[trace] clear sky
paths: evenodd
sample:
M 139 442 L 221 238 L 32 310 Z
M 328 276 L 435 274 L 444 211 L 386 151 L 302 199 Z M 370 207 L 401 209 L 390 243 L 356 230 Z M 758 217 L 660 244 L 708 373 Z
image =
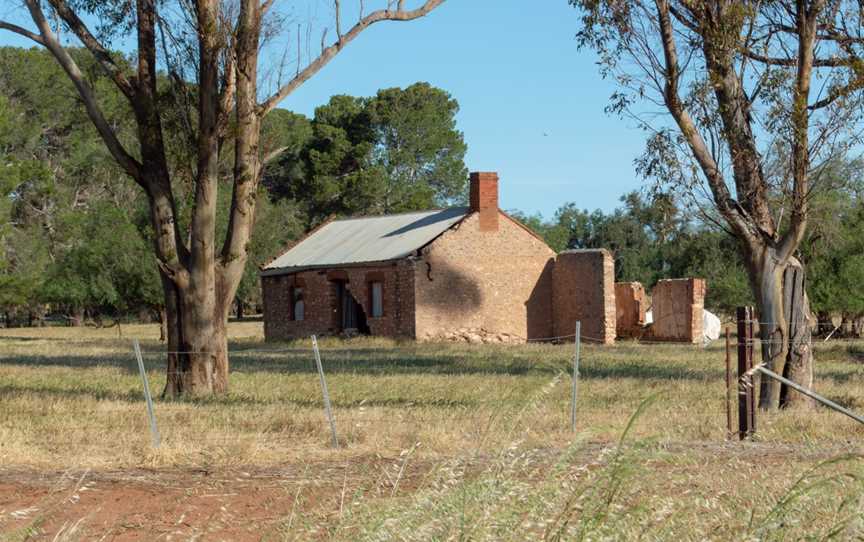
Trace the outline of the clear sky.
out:
M 315 107 L 327 101 L 332 94 L 372 95 L 380 88 L 409 85 L 423 80 L 450 92 L 459 102 L 458 128 L 463 131 L 468 148 L 467 165 L 471 171 L 499 171 L 501 207 L 551 216 L 562 203 L 573 201 L 581 208 L 610 210 L 618 205 L 619 196 L 640 186 L 632 163 L 644 146 L 644 133 L 626 121 L 602 112 L 614 87 L 599 76 L 593 51 L 577 51 L 578 12 L 564 0 L 448 0 L 425 19 L 406 23 L 384 22 L 367 29 L 327 66 L 282 103 L 282 107 L 312 116 Z M 0 30 L 0 45 L 30 45 Z M 325 18 L 329 12 L 323 7 L 317 16 Z

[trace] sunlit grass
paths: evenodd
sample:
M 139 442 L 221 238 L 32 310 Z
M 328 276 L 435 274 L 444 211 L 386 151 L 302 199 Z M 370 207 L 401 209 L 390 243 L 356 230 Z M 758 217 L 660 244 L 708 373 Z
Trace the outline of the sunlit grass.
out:
M 232 324 L 230 392 L 224 396 L 196 402 L 155 399 L 162 447 L 152 449 L 139 374 L 129 340 L 141 337 L 151 388 L 158 394 L 165 382 L 165 361 L 156 326 L 123 326 L 123 338 L 113 329 L 71 331 L 67 328 L 0 330 L 0 464 L 15 469 L 267 467 L 320 461 L 364 463 L 371 458 L 393 458 L 385 489 L 348 500 L 337 517 L 294 525 L 286 538 L 302 539 L 310 530 L 338 538 L 409 539 L 451 538 L 496 539 L 624 539 L 639 538 L 687 539 L 770 538 L 777 529 L 776 506 L 784 507 L 787 523 L 778 528 L 791 540 L 815 533 L 845 538 L 861 526 L 846 520 L 850 510 L 860 510 L 859 462 L 853 458 L 826 465 L 797 487 L 795 482 L 815 464 L 862 450 L 864 427 L 828 409 L 760 414 L 756 443 L 726 442 L 724 347 L 720 341 L 708 348 L 622 343 L 609 347 L 583 345 L 576 435 L 569 430 L 570 372 L 573 344 L 485 345 L 403 343 L 377 338 L 321 340 L 323 362 L 334 407 L 340 448 L 332 449 L 309 340 L 282 344 L 263 344 L 259 323 Z M 864 410 L 864 341 L 816 344 L 816 390 L 853 409 Z M 632 425 L 623 448 L 616 445 L 634 413 L 649 396 L 654 398 Z M 395 483 L 413 465 L 424 465 L 422 482 Z M 783 500 L 803 484 L 809 489 L 803 494 Z M 380 471 L 368 475 L 380 485 Z

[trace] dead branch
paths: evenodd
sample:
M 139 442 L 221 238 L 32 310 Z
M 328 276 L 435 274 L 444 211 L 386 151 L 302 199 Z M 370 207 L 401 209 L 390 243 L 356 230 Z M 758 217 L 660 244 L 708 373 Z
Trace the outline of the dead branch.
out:
M 298 70 L 294 78 L 286 83 L 264 102 L 258 106 L 259 113 L 262 117 L 273 110 L 279 103 L 313 75 L 319 71 L 349 43 L 355 39 L 361 32 L 373 24 L 383 21 L 410 21 L 423 17 L 442 4 L 445 0 L 428 0 L 419 8 L 408 11 L 403 9 L 404 0 L 400 0 L 396 11 L 389 9 L 375 11 L 364 17 L 342 36 L 337 36 L 337 41 L 324 49 L 318 57 L 301 70 L 298 55 Z

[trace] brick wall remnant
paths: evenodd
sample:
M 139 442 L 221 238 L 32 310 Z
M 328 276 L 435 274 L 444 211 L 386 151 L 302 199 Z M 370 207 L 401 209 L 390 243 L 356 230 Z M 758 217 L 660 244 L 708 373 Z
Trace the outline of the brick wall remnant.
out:
M 647 298 L 645 290 L 642 284 L 638 282 L 623 282 L 615 284 L 616 320 L 617 338 L 640 338 L 644 332 L 645 321 L 647 306 Z
M 706 291 L 706 283 L 704 279 L 694 278 L 684 279 L 666 279 L 658 281 L 652 291 L 652 316 L 653 322 L 649 330 L 649 337 L 654 340 L 698 344 L 703 340 L 703 321 L 704 299 Z
M 582 336 L 584 340 L 609 344 L 614 342 L 616 335 L 616 310 L 614 276 L 614 260 L 611 253 L 605 249 L 592 249 L 588 250 L 568 250 L 560 253 L 556 259 L 553 271 L 553 334 L 562 337 L 574 334 L 576 321 L 581 321 Z

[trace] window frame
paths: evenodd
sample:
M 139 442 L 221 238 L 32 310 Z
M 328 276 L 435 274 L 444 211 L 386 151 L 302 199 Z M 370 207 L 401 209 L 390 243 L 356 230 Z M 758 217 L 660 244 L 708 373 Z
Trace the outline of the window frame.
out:
M 369 317 L 374 318 L 381 318 L 385 316 L 384 289 L 384 281 L 378 277 L 372 278 L 368 281 L 369 295 Z M 375 310 L 376 306 L 375 301 L 375 285 L 378 285 L 380 293 L 380 313 L 376 315 Z
M 308 308 L 306 305 L 306 297 L 305 293 L 306 288 L 305 281 L 296 278 L 289 287 L 289 320 L 299 322 L 305 321 Z M 299 300 L 303 303 L 303 311 L 302 318 L 297 318 L 296 304 Z M 300 297 L 298 300 L 298 294 L 299 293 Z

